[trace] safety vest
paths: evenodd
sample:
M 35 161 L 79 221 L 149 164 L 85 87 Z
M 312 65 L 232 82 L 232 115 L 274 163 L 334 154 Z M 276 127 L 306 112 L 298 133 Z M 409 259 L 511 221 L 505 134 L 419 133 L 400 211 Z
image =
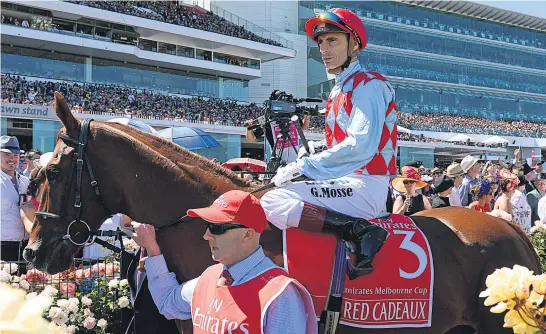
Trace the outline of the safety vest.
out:
M 264 333 L 263 320 L 269 306 L 278 295 L 291 283 L 298 288 L 308 314 L 307 321 L 307 334 L 316 334 L 317 330 L 315 313 L 311 297 L 305 288 L 300 283 L 293 279 L 285 276 L 286 272 L 279 268 L 273 268 L 242 284 L 234 286 L 219 286 L 218 282 L 224 265 L 218 264 L 210 267 L 200 276 L 192 297 L 192 318 L 194 334 L 207 333 Z
M 347 78 L 341 86 L 340 92 L 332 99 L 332 95 L 328 98 L 325 110 L 325 117 L 328 118 L 329 113 L 333 112 L 335 116 L 334 129 L 326 121 L 325 130 L 326 143 L 328 148 L 332 148 L 335 144 L 340 143 L 347 137 L 347 129 L 342 126 L 338 123 L 342 112 L 347 113 L 347 117 L 350 117 L 353 110 L 352 97 L 353 91 L 357 88 L 360 83 L 366 84 L 373 80 L 388 81 L 382 75 L 376 72 L 365 72 L 362 71 L 354 73 Z M 389 104 L 385 112 L 385 119 L 377 152 L 369 162 L 356 171 L 358 173 L 373 175 L 397 175 L 396 157 L 397 137 L 398 133 L 396 124 L 397 114 L 394 98 Z M 352 86 L 348 91 L 344 92 L 345 85 L 354 78 Z M 384 157 L 385 153 L 389 151 L 393 152 L 386 158 Z

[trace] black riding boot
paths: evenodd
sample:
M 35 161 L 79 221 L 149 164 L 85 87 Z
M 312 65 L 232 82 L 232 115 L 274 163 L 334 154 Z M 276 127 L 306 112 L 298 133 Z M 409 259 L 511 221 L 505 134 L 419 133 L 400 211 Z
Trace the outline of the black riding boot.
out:
M 317 232 L 330 232 L 335 234 L 346 241 L 353 242 L 356 247 L 355 252 L 356 257 L 355 264 L 349 264 L 349 275 L 350 279 L 354 279 L 362 275 L 367 274 L 373 271 L 372 263 L 375 256 L 382 246 L 388 236 L 388 231 L 361 218 L 357 218 L 346 215 L 307 203 L 305 202 L 299 227 L 306 230 Z

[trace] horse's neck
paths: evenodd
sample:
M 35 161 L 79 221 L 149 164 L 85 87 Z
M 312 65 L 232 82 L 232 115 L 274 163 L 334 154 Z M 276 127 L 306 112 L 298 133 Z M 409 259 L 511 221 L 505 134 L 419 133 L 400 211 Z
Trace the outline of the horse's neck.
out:
M 187 209 L 207 206 L 222 193 L 235 189 L 250 191 L 250 186 L 230 172 L 223 170 L 205 159 L 165 142 L 144 136 L 138 139 L 138 134 L 131 134 L 141 142 L 133 144 L 137 147 L 125 153 L 128 168 L 124 171 L 127 176 L 119 183 L 123 193 L 125 212 L 135 220 L 153 225 L 161 229 L 157 233 L 157 239 L 170 270 L 176 273 L 181 282 L 198 276 L 209 266 L 213 264 L 209 245 L 203 238 L 207 226 L 202 221 L 197 220 L 161 228 L 186 214 Z M 279 239 L 270 243 L 282 245 Z M 282 248 L 274 253 L 282 254 Z M 263 246 L 266 250 L 271 247 Z

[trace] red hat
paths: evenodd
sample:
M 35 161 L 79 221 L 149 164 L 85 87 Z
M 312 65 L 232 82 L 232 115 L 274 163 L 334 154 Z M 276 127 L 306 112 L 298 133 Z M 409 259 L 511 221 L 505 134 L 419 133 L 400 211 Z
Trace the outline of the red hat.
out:
M 328 24 L 334 25 L 352 36 L 358 44 L 360 52 L 367 46 L 367 37 L 365 27 L 363 22 L 356 14 L 349 10 L 340 8 L 334 8 L 320 14 L 316 17 L 309 19 L 306 23 L 305 29 L 308 36 L 316 42 L 319 34 L 335 30 L 329 28 Z
M 191 209 L 186 212 L 190 217 L 199 217 L 209 222 L 221 224 L 228 223 L 236 223 L 253 229 L 260 234 L 265 230 L 267 223 L 265 213 L 258 199 L 250 193 L 238 190 L 232 190 L 222 195 L 213 202 L 211 206 L 204 208 Z

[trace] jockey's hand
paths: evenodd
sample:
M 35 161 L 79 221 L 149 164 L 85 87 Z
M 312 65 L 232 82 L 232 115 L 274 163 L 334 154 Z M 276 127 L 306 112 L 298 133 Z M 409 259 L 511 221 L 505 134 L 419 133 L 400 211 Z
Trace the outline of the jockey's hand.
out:
M 296 158 L 300 159 L 303 157 L 315 154 L 315 143 L 314 141 L 310 141 L 308 142 L 309 152 L 306 150 L 305 146 L 301 146 L 298 151 L 298 157 Z
M 291 181 L 303 174 L 303 161 L 299 159 L 291 163 L 284 167 L 280 167 L 277 171 L 276 175 L 272 178 L 271 182 L 274 183 L 277 187 L 281 187 L 292 183 Z

